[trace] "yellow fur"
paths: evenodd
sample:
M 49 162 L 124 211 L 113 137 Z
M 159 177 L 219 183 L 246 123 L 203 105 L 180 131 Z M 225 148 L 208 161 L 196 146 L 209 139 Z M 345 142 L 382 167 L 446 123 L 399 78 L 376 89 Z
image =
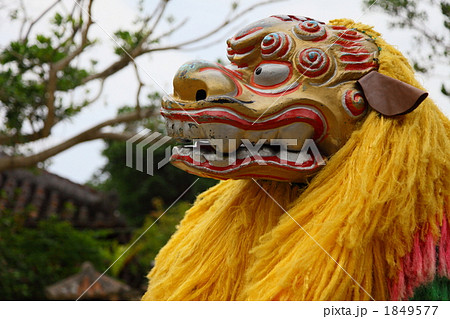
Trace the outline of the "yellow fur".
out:
M 388 299 L 388 281 L 395 278 L 399 267 L 399 260 L 411 249 L 414 233 L 419 231 L 424 235 L 430 228 L 435 238 L 439 238 L 439 226 L 443 216 L 445 198 L 450 195 L 450 122 L 428 97 L 414 112 L 399 118 L 385 118 L 372 110 L 359 128 L 303 191 L 286 183 L 258 181 L 289 214 L 284 213 L 252 180 L 230 180 L 219 184 L 201 195 L 195 204 L 187 213 L 178 230 L 158 255 L 155 268 L 149 274 L 150 286 L 143 300 L 370 300 L 371 296 L 377 300 Z M 401 53 L 381 39 L 370 27 L 343 19 L 329 22 L 355 28 L 373 36 L 380 49 L 380 72 L 420 88 L 414 77 L 413 70 Z M 346 271 L 345 273 L 323 250 L 329 253 Z M 297 224 L 303 225 L 304 232 Z

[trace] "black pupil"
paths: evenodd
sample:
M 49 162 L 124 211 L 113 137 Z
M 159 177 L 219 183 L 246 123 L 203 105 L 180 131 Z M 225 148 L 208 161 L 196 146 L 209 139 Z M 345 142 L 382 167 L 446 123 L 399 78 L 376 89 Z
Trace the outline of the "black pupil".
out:
M 262 68 L 260 67 L 259 67 L 255 70 L 255 74 L 258 75 L 262 72 Z
M 206 98 L 207 95 L 205 90 L 201 89 L 197 91 L 196 94 L 196 101 L 202 100 Z

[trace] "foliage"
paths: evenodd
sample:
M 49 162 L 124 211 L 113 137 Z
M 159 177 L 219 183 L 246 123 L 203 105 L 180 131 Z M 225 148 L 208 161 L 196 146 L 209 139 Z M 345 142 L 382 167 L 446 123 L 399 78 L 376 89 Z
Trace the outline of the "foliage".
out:
M 0 63 L 3 67 L 0 72 L 0 103 L 5 109 L 6 125 L 4 134 L 12 130 L 18 133 L 24 130 L 23 125 L 28 122 L 38 127 L 43 125 L 46 103 L 45 95 L 48 84 L 46 84 L 47 71 L 51 64 L 59 61 L 67 56 L 66 51 L 71 49 L 72 45 L 62 46 L 55 42 L 54 38 L 38 34 L 35 41 L 29 43 L 29 40 L 12 42 L 0 55 Z M 56 81 L 56 89 L 61 92 L 66 92 L 79 86 L 84 78 L 88 76 L 90 72 L 86 69 L 67 65 L 62 70 Z M 71 103 L 64 105 L 62 99 L 58 99 L 54 102 L 56 122 L 74 115 L 87 105 L 87 101 L 77 105 Z
M 76 273 L 80 270 L 81 262 L 90 261 L 99 269 L 106 269 L 111 259 L 110 254 L 105 242 L 100 239 L 104 234 L 91 231 L 82 231 L 74 229 L 69 223 L 51 219 L 39 222 L 37 228 L 27 228 L 19 226 L 11 214 L 3 211 L 0 220 L 0 300 L 45 300 L 45 287 Z
M 157 52 L 197 47 L 205 45 L 205 41 L 216 40 L 217 32 L 236 22 L 249 11 L 273 1 L 261 2 L 241 10 L 237 3 L 233 3 L 228 14 L 215 26 L 205 29 L 196 36 L 186 36 L 177 44 L 169 39 L 172 34 L 184 29 L 186 19 L 179 21 L 165 12 L 171 0 L 161 0 L 150 3 L 138 0 L 138 7 L 132 26 L 113 31 L 115 45 L 110 55 L 115 60 L 100 67 L 97 60 L 89 58 L 88 51 L 93 49 L 100 42 L 92 36 L 91 28 L 94 24 L 96 10 L 92 10 L 96 0 L 81 0 L 70 3 L 69 7 L 62 1 L 55 1 L 48 7 L 30 17 L 27 12 L 25 1 L 14 1 L 0 6 L 0 10 L 10 10 L 9 18 L 14 26 L 20 24 L 17 37 L 9 43 L 2 44 L 0 48 L 0 141 L 2 153 L 9 156 L 0 157 L 0 170 L 34 166 L 77 144 L 96 139 L 123 140 L 130 138 L 129 132 L 122 132 L 119 124 L 131 123 L 153 117 L 157 112 L 152 104 L 141 105 L 142 93 L 148 85 L 142 81 L 137 63 L 139 57 Z M 59 123 L 68 121 L 84 109 L 93 106 L 102 95 L 105 81 L 122 70 L 134 66 L 137 88 L 135 104 L 130 106 L 130 112 L 102 122 L 65 141 L 46 149 L 32 149 L 33 143 L 52 136 L 52 129 Z M 35 32 L 35 25 L 45 19 L 51 20 L 45 31 Z M 95 83 L 98 88 L 95 92 L 91 92 Z M 131 81 L 127 77 L 124 82 Z M 150 11 L 146 6 L 153 7 Z
M 373 7 L 381 9 L 391 17 L 391 21 L 390 26 L 394 28 L 407 29 L 413 32 L 415 41 L 414 52 L 409 52 L 414 68 L 419 72 L 426 73 L 432 70 L 436 66 L 450 64 L 450 2 L 443 0 L 427 0 L 423 1 L 415 0 L 363 0 L 365 7 Z M 431 22 L 437 20 L 442 26 L 442 33 L 431 27 Z M 449 88 L 443 83 L 440 91 L 445 95 L 450 97 Z
M 147 84 L 142 81 L 136 61 L 139 57 L 162 51 L 177 50 L 204 46 L 206 41 L 214 40 L 218 32 L 231 24 L 241 22 L 240 18 L 257 7 L 278 0 L 259 2 L 243 10 L 234 2 L 228 14 L 214 26 L 193 37 L 185 36 L 181 42 L 173 43 L 170 38 L 171 34 L 182 31 L 187 19 L 180 20 L 165 13 L 170 0 L 155 1 L 153 10 L 144 10 L 145 1 L 139 0 L 139 9 L 133 25 L 128 29 L 118 29 L 113 34 L 117 45 L 111 55 L 115 60 L 101 68 L 96 60 L 90 60 L 88 54 L 100 41 L 92 37 L 91 27 L 95 21 L 94 0 L 74 1 L 68 9 L 61 1 L 55 1 L 32 18 L 28 16 L 22 1 L 0 6 L 1 11 L 15 5 L 9 16 L 12 22 L 20 22 L 20 32 L 13 41 L 0 45 L 0 143 L 1 149 L 0 170 L 34 166 L 77 144 L 96 139 L 108 140 L 104 153 L 109 162 L 93 182 L 99 189 L 116 191 L 120 198 L 120 210 L 137 229 L 133 235 L 133 240 L 188 188 L 196 178 L 169 165 L 165 166 L 152 177 L 125 166 L 125 142 L 142 125 L 153 130 L 161 129 L 156 116 L 160 96 L 156 93 L 146 98 L 142 95 Z M 113 241 L 108 249 L 97 233 L 76 230 L 65 222 L 51 220 L 40 222 L 36 229 L 21 228 L 26 212 L 12 216 L 5 211 L 0 212 L 0 299 L 44 299 L 44 287 L 75 273 L 83 261 L 90 260 L 99 269 L 103 269 L 126 249 Z M 105 121 L 47 149 L 30 148 L 36 143 L 52 136 L 52 129 L 61 122 L 68 122 L 84 109 L 93 106 L 103 94 L 104 82 L 122 70 L 134 66 L 137 87 L 135 103 L 123 107 L 116 117 Z M 145 283 L 144 275 L 157 252 L 169 238 L 188 205 L 199 192 L 212 185 L 216 181 L 199 179 L 175 206 L 160 219 L 114 269 L 116 273 Z M 43 32 L 35 32 L 34 25 L 50 16 L 51 23 Z M 156 151 L 155 160 L 159 162 L 164 156 L 164 147 Z M 94 84 L 98 84 L 98 91 L 91 93 Z
M 157 198 L 161 200 L 164 208 L 170 205 L 198 178 L 169 164 L 165 165 L 160 169 L 155 171 L 154 177 L 133 168 L 126 167 L 124 164 L 126 161 L 126 146 L 124 142 L 114 141 L 109 143 L 103 153 L 107 159 L 107 163 L 96 177 L 92 183 L 101 190 L 108 191 L 116 191 L 119 197 L 119 210 L 128 220 L 133 225 L 137 226 L 143 223 L 146 215 L 159 207 L 154 204 L 153 198 Z M 218 182 L 211 179 L 200 178 L 187 192 L 181 199 L 185 201 L 192 202 L 198 194 Z M 174 144 L 169 144 L 157 149 L 154 154 L 154 163 L 159 163 L 165 157 L 165 148 Z M 144 152 L 144 169 L 147 164 L 146 152 Z M 132 158 L 136 158 L 135 150 Z
M 115 192 L 119 199 L 119 209 L 122 215 L 126 217 L 129 225 L 135 228 L 131 235 L 131 239 L 125 244 L 113 243 L 111 249 L 115 262 L 110 272 L 114 276 L 118 277 L 134 288 L 143 292 L 147 284 L 146 276 L 158 252 L 166 243 L 183 217 L 186 211 L 199 193 L 214 185 L 217 181 L 210 179 L 196 177 L 173 166 L 168 163 L 157 170 L 157 163 L 161 162 L 166 156 L 165 151 L 167 147 L 173 147 L 175 142 L 168 143 L 156 149 L 153 154 L 153 162 L 154 172 L 153 176 L 126 166 L 126 143 L 119 141 L 106 142 L 106 146 L 102 153 L 107 159 L 105 166 L 95 174 L 89 184 L 102 191 Z M 128 130 L 138 131 L 146 128 L 154 132 L 162 132 L 163 124 L 158 117 L 127 126 Z M 159 93 L 153 93 L 147 97 L 157 107 L 160 99 Z M 143 151 L 143 168 L 147 167 L 147 146 Z M 130 112 L 130 108 L 124 107 L 119 112 L 123 114 Z M 136 148 L 133 148 L 132 158 L 136 159 Z
M 130 240 L 126 245 L 115 245 L 114 250 L 115 255 L 113 259 L 117 261 L 111 269 L 111 275 L 119 277 L 135 288 L 145 290 L 148 283 L 145 277 L 149 271 L 158 252 L 166 243 L 176 229 L 176 227 L 184 215 L 185 211 L 191 206 L 187 201 L 178 201 L 175 205 L 165 212 L 162 200 L 158 198 L 153 198 L 152 203 L 155 208 L 145 219 L 143 225 L 134 231 Z

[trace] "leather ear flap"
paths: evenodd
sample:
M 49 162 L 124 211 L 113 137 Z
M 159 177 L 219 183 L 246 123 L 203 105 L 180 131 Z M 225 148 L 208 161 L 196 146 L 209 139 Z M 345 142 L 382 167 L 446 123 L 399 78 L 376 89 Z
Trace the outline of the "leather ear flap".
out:
M 358 80 L 367 101 L 370 106 L 381 114 L 388 116 L 402 115 L 411 112 L 420 105 L 428 95 L 428 93 L 422 90 L 412 86 L 406 83 L 382 74 L 376 71 L 372 71 Z

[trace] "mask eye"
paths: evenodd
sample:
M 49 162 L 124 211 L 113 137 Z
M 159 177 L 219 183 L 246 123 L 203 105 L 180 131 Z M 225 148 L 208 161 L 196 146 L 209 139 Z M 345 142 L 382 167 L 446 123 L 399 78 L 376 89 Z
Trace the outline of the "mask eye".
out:
M 287 81 L 291 77 L 292 73 L 292 69 L 290 63 L 280 62 L 277 63 L 273 62 L 267 63 L 261 63 L 254 71 L 252 79 L 253 84 L 258 87 L 265 87 L 265 88 L 279 85 Z

